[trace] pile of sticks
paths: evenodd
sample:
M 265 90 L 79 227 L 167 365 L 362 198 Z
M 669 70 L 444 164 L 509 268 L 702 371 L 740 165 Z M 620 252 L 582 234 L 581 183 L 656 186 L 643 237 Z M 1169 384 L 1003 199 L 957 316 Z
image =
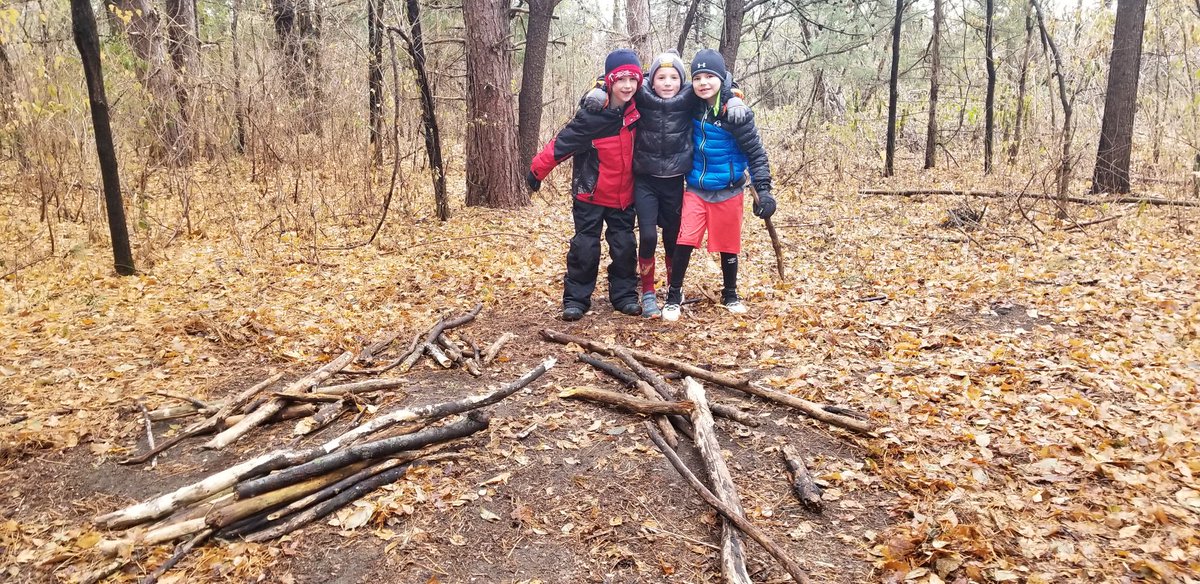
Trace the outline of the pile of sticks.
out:
M 159 394 L 186 402 L 185 405 L 148 410 L 139 402 L 144 415 L 149 449 L 144 452 L 118 461 L 122 464 L 138 464 L 155 460 L 160 454 L 189 438 L 217 432 L 203 447 L 211 449 L 223 449 L 241 439 L 257 427 L 285 420 L 300 419 L 292 433 L 298 438 L 312 434 L 332 424 L 351 410 L 361 419 L 370 396 L 406 387 L 410 382 L 402 377 L 378 378 L 361 381 L 327 384 L 337 376 L 378 376 L 397 368 L 402 373 L 407 372 L 426 354 L 444 368 L 459 367 L 478 377 L 514 336 L 508 332 L 482 353 L 468 340 L 468 350 L 447 336 L 447 331 L 473 322 L 483 306 L 479 304 L 467 313 L 453 318 L 443 317 L 430 329 L 415 336 L 409 347 L 394 358 L 379 359 L 400 335 L 394 332 L 386 332 L 358 353 L 346 352 L 314 371 L 267 395 L 262 395 L 283 377 L 276 374 L 222 402 L 209 404 L 193 398 L 165 392 Z M 156 444 L 152 422 L 203 414 L 204 419 L 188 426 L 168 440 Z M 351 368 L 352 365 L 368 365 L 368 368 Z
M 402 478 L 410 466 L 455 456 L 449 449 L 456 442 L 488 427 L 489 418 L 483 407 L 497 403 L 538 379 L 556 363 L 550 358 L 501 389 L 452 401 L 394 410 L 355 427 L 321 445 L 305 449 L 283 448 L 243 461 L 192 484 L 94 519 L 99 526 L 124 533 L 101 541 L 96 547 L 106 555 L 128 557 L 124 550 L 189 538 L 151 580 L 173 566 L 184 554 L 211 537 L 236 538 L 259 542 L 277 538 L 323 517 L 386 484 Z M 440 425 L 433 425 L 452 416 L 458 416 Z
M 810 582 L 806 572 L 778 545 L 746 518 L 735 486 L 717 440 L 714 416 L 722 417 L 750 427 L 758 424 L 754 417 L 735 407 L 710 400 L 699 380 L 769 400 L 820 421 L 852 432 L 870 435 L 875 428 L 865 416 L 842 407 L 816 403 L 754 384 L 747 378 L 710 371 L 682 361 L 550 330 L 542 330 L 543 339 L 563 344 L 573 343 L 590 352 L 579 353 L 578 358 L 639 393 L 641 397 L 592 388 L 573 388 L 560 393 L 560 397 L 589 400 L 654 417 L 644 425 L 652 440 L 673 466 L 702 498 L 722 516 L 722 572 L 726 582 L 749 584 L 751 580 L 746 568 L 743 535 L 755 540 L 783 566 L 795 582 Z M 794 493 L 804 507 L 814 511 L 821 511 L 821 492 L 809 473 L 802 457 L 792 445 L 786 445 L 781 452 Z M 699 454 L 708 486 L 703 483 L 678 455 L 679 434 L 687 435 Z M 683 392 L 674 387 L 650 366 L 671 370 L 683 377 Z M 628 369 L 603 359 L 604 355 L 617 357 Z

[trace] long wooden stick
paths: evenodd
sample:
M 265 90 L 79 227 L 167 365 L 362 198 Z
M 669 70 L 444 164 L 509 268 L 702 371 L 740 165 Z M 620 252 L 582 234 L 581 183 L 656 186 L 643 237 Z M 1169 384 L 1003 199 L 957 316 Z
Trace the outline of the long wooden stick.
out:
M 694 429 L 694 443 L 699 451 L 715 495 L 736 514 L 744 517 L 744 513 L 736 487 L 720 449 L 711 412 L 709 408 L 703 387 L 693 379 L 689 377 L 683 380 L 687 398 L 695 404 L 691 417 Z M 726 518 L 722 523 L 722 572 L 727 582 L 734 584 L 750 584 L 751 580 L 745 565 L 745 550 L 734 524 Z
M 1192 201 L 1184 201 L 1150 197 L 1132 197 L 1088 198 L 1067 196 L 1062 198 L 1056 195 L 1037 193 L 1012 193 L 989 191 L 939 189 L 918 189 L 898 190 L 876 189 L 860 189 L 859 195 L 884 196 L 897 196 L 908 197 L 922 195 L 934 195 L 967 196 L 979 198 L 990 198 L 994 199 L 1019 198 L 1041 200 L 1062 201 L 1087 205 L 1114 204 L 1146 204 L 1160 206 L 1200 207 L 1200 202 Z
M 645 399 L 596 388 L 580 387 L 575 387 L 561 391 L 557 397 L 579 399 L 610 405 L 631 412 L 644 415 L 689 415 L 693 409 L 692 404 L 684 401 L 663 401 L 659 399 Z
M 874 432 L 874 426 L 870 422 L 851 416 L 833 412 L 831 408 L 843 411 L 849 411 L 832 406 L 827 406 L 753 384 L 748 384 L 747 386 L 735 388 L 746 393 L 772 401 L 793 408 L 810 417 L 834 426 L 858 433 L 870 435 Z
M 222 432 L 205 444 L 204 448 L 221 449 L 236 441 L 276 413 L 284 408 L 286 401 L 281 399 L 274 399 L 255 410 L 233 427 Z M 286 393 L 307 391 L 332 376 L 352 362 L 355 356 L 354 352 L 348 351 L 326 364 L 312 373 L 290 384 L 284 392 Z
M 781 242 L 772 219 L 768 217 L 763 219 L 767 231 L 772 244 L 772 247 L 775 255 L 777 271 L 781 281 L 786 282 L 787 278 Z M 759 204 L 759 197 L 757 191 L 753 186 L 751 181 L 747 180 L 747 189 L 751 194 L 755 205 Z
M 703 380 L 720 385 L 733 388 L 739 388 L 749 384 L 748 378 L 709 371 L 688 363 L 635 349 L 629 349 L 630 353 L 640 362 L 676 371 Z M 613 349 L 610 345 L 574 335 L 559 332 L 548 329 L 542 329 L 541 334 L 546 340 L 562 344 L 574 343 L 588 350 L 606 355 L 615 356 Z
M 435 341 L 444 331 L 472 322 L 482 309 L 482 303 L 479 303 L 468 313 L 452 319 L 441 319 L 427 334 L 418 348 L 402 361 L 384 367 L 383 372 L 398 366 L 402 372 L 406 372 L 412 367 L 423 352 L 429 352 L 433 355 L 436 350 Z
M 668 445 L 651 423 L 643 423 L 651 439 L 676 470 L 701 497 L 704 501 L 724 517 L 732 522 L 740 530 L 758 543 L 773 557 L 780 562 L 796 583 L 809 584 L 812 582 L 806 572 L 788 556 L 786 552 L 766 534 L 743 516 L 735 512 L 713 494 L 691 471 L 675 452 Z
M 192 549 L 208 540 L 215 532 L 211 529 L 205 529 L 195 535 L 186 542 L 177 547 L 172 556 L 151 574 L 139 582 L 139 584 L 154 584 L 168 571 L 180 562 Z

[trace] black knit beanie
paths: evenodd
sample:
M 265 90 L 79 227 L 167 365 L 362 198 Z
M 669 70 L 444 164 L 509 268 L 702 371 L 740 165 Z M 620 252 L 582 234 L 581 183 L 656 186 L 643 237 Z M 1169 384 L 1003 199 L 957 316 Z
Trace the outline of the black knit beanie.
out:
M 722 56 L 718 51 L 711 49 L 703 49 L 697 52 L 691 64 L 691 77 L 694 79 L 697 74 L 704 72 L 712 74 L 718 77 L 724 83 L 727 76 L 727 71 L 725 62 Z

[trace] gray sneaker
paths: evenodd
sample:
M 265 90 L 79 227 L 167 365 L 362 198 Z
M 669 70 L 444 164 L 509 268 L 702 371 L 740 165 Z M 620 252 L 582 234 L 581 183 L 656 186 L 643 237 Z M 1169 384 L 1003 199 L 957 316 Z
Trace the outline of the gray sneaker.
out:
M 656 297 L 654 292 L 644 292 L 641 300 L 642 308 L 642 316 L 648 319 L 652 319 L 659 318 L 662 314 L 657 304 Z

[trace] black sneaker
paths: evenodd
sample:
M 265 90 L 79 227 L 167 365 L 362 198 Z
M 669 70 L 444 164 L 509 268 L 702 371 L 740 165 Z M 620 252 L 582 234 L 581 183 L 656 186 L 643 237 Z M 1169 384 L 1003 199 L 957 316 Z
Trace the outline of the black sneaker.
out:
M 641 314 L 642 310 L 641 304 L 635 300 L 622 305 L 620 310 L 623 314 L 631 316 L 636 316 Z
M 562 312 L 561 317 L 563 321 L 571 322 L 580 320 L 584 316 L 584 312 L 582 309 L 575 307 L 566 307 Z

